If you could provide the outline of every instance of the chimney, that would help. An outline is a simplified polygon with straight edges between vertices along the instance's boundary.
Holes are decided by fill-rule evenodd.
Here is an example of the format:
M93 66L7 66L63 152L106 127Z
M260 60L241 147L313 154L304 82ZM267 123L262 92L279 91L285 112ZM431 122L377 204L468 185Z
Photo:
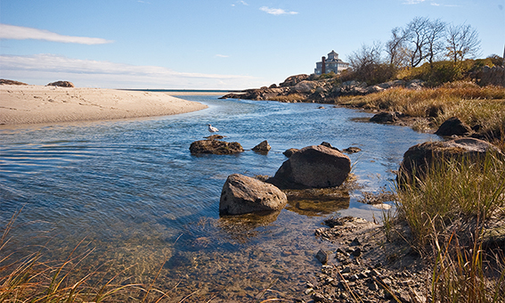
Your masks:
M326 59L324 55L322 58L322 65L321 74L325 74L326 73L326 69L325 60Z

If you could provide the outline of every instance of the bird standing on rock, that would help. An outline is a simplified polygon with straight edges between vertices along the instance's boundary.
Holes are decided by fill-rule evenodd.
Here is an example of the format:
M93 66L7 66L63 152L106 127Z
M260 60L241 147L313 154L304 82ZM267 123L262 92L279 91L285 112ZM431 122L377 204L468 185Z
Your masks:
M208 126L209 133L210 132L217 132L219 131L215 126L214 128L211 124L207 124Z

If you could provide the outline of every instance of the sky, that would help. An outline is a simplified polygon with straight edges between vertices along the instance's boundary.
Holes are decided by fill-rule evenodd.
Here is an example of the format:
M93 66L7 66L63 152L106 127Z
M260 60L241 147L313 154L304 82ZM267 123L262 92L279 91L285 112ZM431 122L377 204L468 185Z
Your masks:
M376 41L384 43L388 40L394 27L403 27L416 17L427 17L433 20L438 19L453 25L468 24L477 30L481 43L481 59L494 54L503 55L505 42L505 0L254 0L0 0L0 78L15 80L40 86L58 80L69 80L79 87L166 89L243 89L260 87L282 82L290 75L314 73L315 63L334 49L344 61L364 44L370 45Z

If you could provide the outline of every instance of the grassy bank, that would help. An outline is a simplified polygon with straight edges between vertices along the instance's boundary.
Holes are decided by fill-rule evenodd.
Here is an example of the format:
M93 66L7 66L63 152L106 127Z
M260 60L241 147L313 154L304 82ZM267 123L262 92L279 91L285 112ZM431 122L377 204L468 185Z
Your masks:
M485 159L456 161L452 160L442 161L431 166L425 178L416 180L410 184L405 184L397 188L398 199L397 204L397 212L391 216L386 216L385 225L390 233L406 240L413 249L426 259L428 264L433 267L430 293L432 297L432 302L505 302L505 258L503 250L493 250L494 246L489 244L484 236L487 229L499 226L503 228L505 220L505 164L499 155L488 154Z
M414 125L414 129L421 130L429 128L435 129L447 119L456 116L466 123L471 127L478 128L480 132L502 132L505 127L505 89L501 87L490 86L482 87L470 82L453 82L434 88L427 88L419 90L411 90L404 88L394 88L364 96L342 97L337 100L338 104L351 107L362 108L366 110L393 111L401 112L412 117L426 118L427 123L421 123Z

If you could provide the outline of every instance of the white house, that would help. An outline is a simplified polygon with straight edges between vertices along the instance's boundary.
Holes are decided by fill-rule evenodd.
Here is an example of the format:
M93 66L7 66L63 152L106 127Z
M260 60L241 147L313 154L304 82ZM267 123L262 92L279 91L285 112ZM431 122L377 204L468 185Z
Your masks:
M313 72L317 75L333 72L337 74L342 71L349 68L349 63L344 62L340 59L338 58L338 54L333 50L329 53L328 54L328 58L322 57L322 61L316 63L316 67Z

